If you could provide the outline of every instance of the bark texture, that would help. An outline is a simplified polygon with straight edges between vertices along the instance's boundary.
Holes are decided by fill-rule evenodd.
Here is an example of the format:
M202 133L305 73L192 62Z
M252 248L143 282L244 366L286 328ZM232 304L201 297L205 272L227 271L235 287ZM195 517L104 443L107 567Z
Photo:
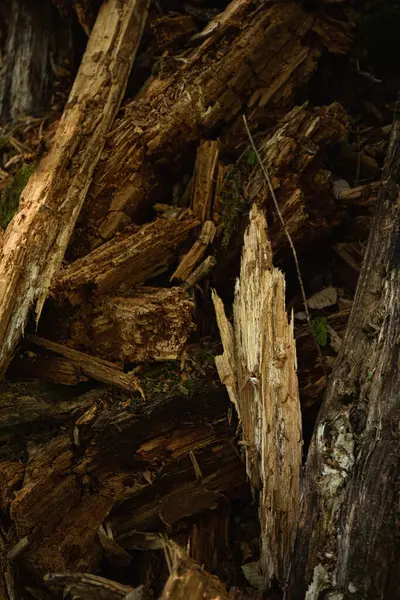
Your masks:
M398 439L400 408L399 342L400 330L400 241L399 237L400 221L400 122L397 117L394 124L378 196L375 219L364 259L353 307L345 336L316 426L306 465L305 488L288 597L292 600L316 600L322 598L338 599L388 600L398 596L400 565L398 515L398 495L400 487L400 455Z

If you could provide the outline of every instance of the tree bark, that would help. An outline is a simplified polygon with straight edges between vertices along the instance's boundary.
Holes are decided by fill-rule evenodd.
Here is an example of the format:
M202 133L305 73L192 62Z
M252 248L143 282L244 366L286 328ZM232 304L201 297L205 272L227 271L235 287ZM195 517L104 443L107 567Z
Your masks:
M400 582L400 538L398 524L398 496L400 485L399 419L400 413L400 372L399 368L400 334L400 209L399 196L400 174L400 122L397 117L394 123L385 166L378 195L376 214L361 272L354 303L344 340L315 429L306 464L304 495L288 593L289 600L338 599L387 600L398 597Z
M103 3L56 135L56 140L50 152L41 162L21 196L21 208L8 227L1 256L0 277L0 374L4 373L19 338L24 329L32 303L36 305L36 320L38 320L51 283L61 264L105 140L105 136L115 116L123 96L130 71L139 43L146 18L149 0L131 0L123 4L118 0L108 0Z

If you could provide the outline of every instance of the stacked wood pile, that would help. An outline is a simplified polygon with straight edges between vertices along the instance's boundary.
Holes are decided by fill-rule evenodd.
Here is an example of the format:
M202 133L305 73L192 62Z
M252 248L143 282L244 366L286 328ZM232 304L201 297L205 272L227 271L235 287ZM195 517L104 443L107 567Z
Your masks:
M376 121L372 127L357 123L343 100L347 97L332 90L326 102L312 102L321 67L331 60L346 61L354 46L354 14L346 1L313 7L293 2L257 2L246 0L177 3L134 0L42 0L46 24L72 24L69 37L56 41L50 27L35 26L35 11L24 0L12 0L19 12L11 18L4 10L5 67L0 72L0 114L4 123L0 139L0 456L0 599L77 597L110 600L118 598L230 599L271 598L347 598L337 587L345 577L333 559L333 506L321 492L319 500L330 514L321 537L331 553L329 560L306 548L303 535L311 539L314 492L309 480L303 488L302 467L328 380L345 333L377 201L385 202L379 176L389 137L392 110L368 106ZM25 19L50 58L54 43L61 54L88 40L76 73L72 59L53 66L51 81L36 88L22 77L27 104L14 100L18 54L7 60ZM364 399L350 408L361 372L373 386L375 370L384 371L376 350L360 343L364 356L374 355L375 365L353 367L346 414L332 430L332 459L321 441L321 420L311 443L311 479L321 464L331 468L330 494L337 462L343 466L338 491L354 463L342 457L355 444L344 421L363 411ZM381 268L394 241L377 256L367 253L376 268L375 302L391 276ZM382 217L374 238L395 236L397 213L389 223ZM291 246L300 260L307 300L305 312ZM394 186L398 167L392 144L387 169ZM370 326L370 340L388 323L381 314ZM253 151L243 121L245 115L258 152ZM385 315L397 309L387 297ZM353 586L372 596L360 580ZM268 166L270 186L259 161ZM332 423L338 415L326 405ZM360 291L357 303L369 304ZM379 389L370 395L378 403Z

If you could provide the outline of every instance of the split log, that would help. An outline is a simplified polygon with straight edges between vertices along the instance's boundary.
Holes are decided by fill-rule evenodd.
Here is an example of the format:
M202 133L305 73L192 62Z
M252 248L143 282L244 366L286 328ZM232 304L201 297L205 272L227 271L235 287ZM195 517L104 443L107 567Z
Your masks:
M218 578L209 574L205 571L199 565L189 558L185 552L175 544L170 543L167 550L168 554L169 562L171 566L171 572L162 594L159 600L182 600L186 599L197 600L231 600L231 597L226 590L225 586L220 582Z
M255 5L249 0L233 0L229 6L208 25L196 41L203 43L188 54L183 64L172 75L153 79L140 95L127 106L110 137L96 172L83 215L89 223L96 244L111 237L126 221L126 216L132 217L147 203L155 203L161 194L165 194L166 176L171 180L171 170L175 169L177 178L188 153L193 152L199 136L212 136L218 127L230 122L240 113L244 102L258 89L265 90L257 101L269 106L286 104L293 96L294 88L308 80L315 68L322 49L318 36L308 36L318 20L312 14L304 12L297 3L282 3Z
M93 286L97 294L103 294L115 291L127 291L133 286L143 283L148 278L164 271L175 257L174 251L187 237L192 229L199 224L198 220L189 217L178 219L158 219L139 228L135 227L133 233L129 233L116 237L83 258L77 260L61 273L56 283L56 290L68 294L68 290L81 286Z
M395 118L385 166L378 194L375 218L364 259L353 307L343 343L315 429L306 464L304 495L288 594L289 600L313 600L321 597L343 599L388 600L399 595L400 575L398 513L398 491L400 487L400 456L398 440L400 405L400 372L398 368L400 329L399 229L400 223L399 187L400 183L400 121Z
M230 397L236 408L242 428L242 441L246 457L246 468L253 490L260 490L259 516L261 528L261 549L260 564L264 587L269 587L274 579L284 583L287 576L297 522L300 499L300 485L302 450L301 418L296 371L296 351L293 333L293 321L289 325L285 309L285 284L283 275L273 267L271 246L267 236L265 218L261 210L254 205L250 214L250 224L245 234L240 277L236 285L234 305L234 324L233 329L226 317L221 300L214 294L214 305L225 354L215 358L221 380L226 386Z
M149 0L130 0L122 4L117 0L107 0L102 6L88 44L83 60L57 131L56 140L49 154L42 160L21 196L21 209L8 226L1 255L0 272L0 374L3 374L26 323L32 303L36 303L36 320L38 320L49 289L62 261L104 143L106 135L120 104L146 19Z

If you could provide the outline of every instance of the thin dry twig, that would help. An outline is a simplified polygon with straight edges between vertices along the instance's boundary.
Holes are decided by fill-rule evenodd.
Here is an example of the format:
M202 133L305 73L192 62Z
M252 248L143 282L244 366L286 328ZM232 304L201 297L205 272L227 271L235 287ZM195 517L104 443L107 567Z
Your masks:
M312 328L311 320L304 288L303 281L299 264L296 250L289 232L287 228L278 204L276 196L272 185L267 166L263 162L256 146L248 125L245 115L243 115L243 120L246 132L253 150L269 188L274 204L285 234L287 238L292 251L299 283L305 312L307 321L317 352L319 359L326 380L327 374L325 362L318 342Z

